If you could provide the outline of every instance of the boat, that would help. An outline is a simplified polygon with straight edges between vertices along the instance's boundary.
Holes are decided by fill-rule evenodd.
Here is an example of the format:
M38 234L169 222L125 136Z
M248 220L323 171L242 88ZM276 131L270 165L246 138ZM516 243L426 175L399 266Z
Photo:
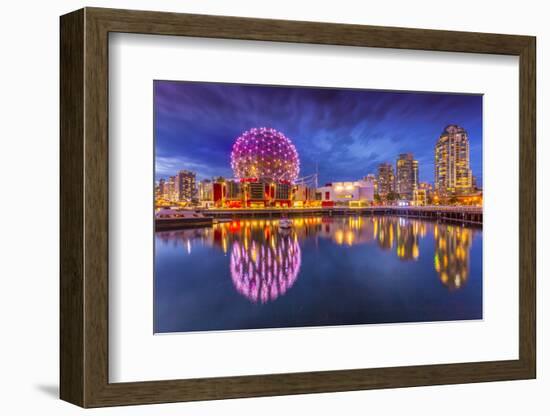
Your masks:
M158 231L207 226L211 226L213 222L212 218L204 216L201 212L192 210L185 210L177 209L163 208L155 213L155 230Z
M292 227L293 223L289 218L282 218L279 222L279 228L285 229L289 229Z

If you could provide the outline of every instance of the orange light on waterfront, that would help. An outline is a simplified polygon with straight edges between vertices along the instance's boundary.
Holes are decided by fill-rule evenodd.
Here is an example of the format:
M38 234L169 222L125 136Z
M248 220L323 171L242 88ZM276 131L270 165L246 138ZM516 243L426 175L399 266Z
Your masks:
M344 241L344 231L340 229L338 230L336 230L334 234L334 238L335 242L339 245L343 245Z
M346 233L346 243L349 245L347 246L352 246L354 241L354 235L352 231L348 230Z

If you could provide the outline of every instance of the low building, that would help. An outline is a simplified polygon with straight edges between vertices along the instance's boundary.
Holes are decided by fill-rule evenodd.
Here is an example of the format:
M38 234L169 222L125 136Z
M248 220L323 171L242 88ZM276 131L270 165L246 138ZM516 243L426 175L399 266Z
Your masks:
M433 185L427 182L420 182L417 189L414 190L413 193L412 205L419 206L431 205L435 203L434 198L434 190Z
M317 189L317 193L321 193L321 202L324 207L338 206L357 207L371 205L374 199L375 187L375 183L370 180L358 180L360 181L346 182L335 182L324 186Z
M213 192L214 185L211 180L205 179L207 180L203 180L199 183L198 194L200 207L201 206L205 208L211 208L214 204L214 190Z
M318 205L316 198L317 193L315 187L310 187L304 184L294 185L292 200L294 207L302 208L300 207L313 207Z
M242 182L243 192L244 198L243 202L245 207L252 208L281 207L290 207L292 200L292 185L287 182L277 182L267 179L260 179L258 180L248 180Z
M215 206L221 208L240 208L243 206L242 201L242 194L241 183L233 180L219 179L213 183L213 201Z
M411 202L412 205L417 206L424 206L428 204L428 191L425 189L415 189L413 192L413 198Z
M482 206L483 202L483 195L482 191L476 191L478 192L473 192L469 194L458 195L454 198L456 198L456 202L460 205L477 206Z
M213 203L216 207L229 208L256 208L279 207L290 207L292 204L292 184L283 182L274 182L266 179L258 180L233 180L219 179L213 185Z

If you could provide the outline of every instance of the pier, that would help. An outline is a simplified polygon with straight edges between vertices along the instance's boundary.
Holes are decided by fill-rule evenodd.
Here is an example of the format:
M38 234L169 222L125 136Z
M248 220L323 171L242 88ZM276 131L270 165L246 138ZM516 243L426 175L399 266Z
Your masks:
M301 208L275 208L253 209L213 209L201 210L205 216L216 218L235 219L246 218L271 218L305 216L362 216L389 215L409 218L413 218L474 225L481 226L483 221L483 207L457 206L371 206L367 207L323 207Z

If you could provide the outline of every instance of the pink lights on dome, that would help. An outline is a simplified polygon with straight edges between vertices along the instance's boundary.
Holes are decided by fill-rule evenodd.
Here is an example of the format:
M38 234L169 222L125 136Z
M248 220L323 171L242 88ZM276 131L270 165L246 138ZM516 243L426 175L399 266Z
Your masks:
M231 166L234 172L235 177L240 179L253 178L257 179L264 178L268 178L280 182L286 182L293 183L298 177L300 169L300 165L298 153L292 141L282 133L272 128L261 127L263 128L253 128L245 132L237 138L233 146L231 154Z

